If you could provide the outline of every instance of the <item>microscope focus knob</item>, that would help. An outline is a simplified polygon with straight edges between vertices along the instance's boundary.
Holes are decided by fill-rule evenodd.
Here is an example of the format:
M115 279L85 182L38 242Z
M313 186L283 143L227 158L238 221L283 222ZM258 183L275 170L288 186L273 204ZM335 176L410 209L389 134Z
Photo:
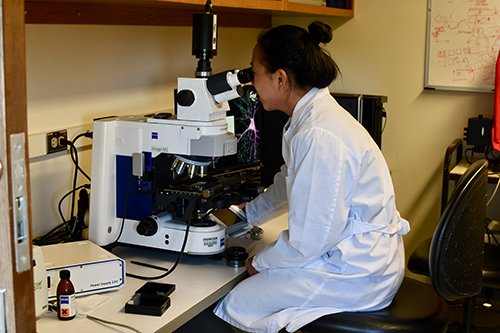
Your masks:
M170 203L168 204L167 204L165 208L167 212L171 213L172 215L175 211L176 213L177 208L175 204L174 203Z
M192 105L195 101L195 97L194 93L190 90L182 90L177 93L176 100L177 104L184 107L188 107Z
M137 233L143 236L153 236L158 230L158 225L156 221L153 217L148 216L140 221L136 228Z

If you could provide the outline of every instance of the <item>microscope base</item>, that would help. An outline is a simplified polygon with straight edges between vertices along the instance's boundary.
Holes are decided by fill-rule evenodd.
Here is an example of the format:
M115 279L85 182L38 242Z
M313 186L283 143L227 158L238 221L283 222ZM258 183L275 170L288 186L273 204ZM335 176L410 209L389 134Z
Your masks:
M186 225L178 222L166 222L162 224L154 235L148 236L144 236L137 233L136 228L140 221L130 220L125 219L122 234L118 242L122 244L128 244L176 252L180 252L185 238ZM195 255L209 255L221 253L225 250L225 226L219 223L212 226L190 226L187 242L184 253Z

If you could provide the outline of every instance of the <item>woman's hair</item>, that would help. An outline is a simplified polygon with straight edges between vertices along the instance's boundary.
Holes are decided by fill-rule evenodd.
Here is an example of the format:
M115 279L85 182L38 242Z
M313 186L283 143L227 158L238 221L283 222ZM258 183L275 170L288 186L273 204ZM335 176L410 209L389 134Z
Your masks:
M339 73L339 69L331 57L320 47L320 43L329 43L332 39L332 30L330 26L318 21L309 24L308 31L296 26L288 25L278 26L262 34L258 39L258 44L261 49L261 57L260 61L270 73L274 73L277 69L283 69L288 75L292 77L292 82L302 89L308 89L312 87L324 88L331 84Z

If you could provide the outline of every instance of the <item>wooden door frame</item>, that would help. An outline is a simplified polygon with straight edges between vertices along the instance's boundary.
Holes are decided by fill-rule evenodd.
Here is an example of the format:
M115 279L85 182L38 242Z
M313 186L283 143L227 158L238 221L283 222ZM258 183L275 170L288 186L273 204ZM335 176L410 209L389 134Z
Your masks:
M30 269L18 273L16 266L15 245L17 241L14 228L12 184L10 169L11 161L10 138L12 134L23 133L25 144L24 157L25 165L27 214L29 250L32 259L31 246L31 206L27 138L27 113L26 80L25 36L24 15L24 0L2 0L1 17L1 25L2 39L1 48L2 54L1 75L2 79L1 94L2 105L0 109L0 159L3 166L3 171L0 177L0 240L2 247L0 266L8 269L1 272L13 272L8 276L3 276L1 284L6 283L6 287L0 287L7 289L5 300L6 324L8 332L36 332L36 328L32 263Z

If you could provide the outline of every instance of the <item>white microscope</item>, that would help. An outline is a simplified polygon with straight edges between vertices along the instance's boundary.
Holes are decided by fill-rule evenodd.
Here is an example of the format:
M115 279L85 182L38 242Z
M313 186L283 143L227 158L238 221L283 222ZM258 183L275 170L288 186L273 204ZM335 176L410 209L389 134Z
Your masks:
M163 113L147 116L125 116L96 119L93 126L92 175L90 206L89 239L100 246L123 244L201 255L217 254L225 250L225 225L206 217L211 209L228 207L240 199L235 197L234 190L242 186L251 175L244 172L221 176L212 176L209 171L214 157L231 155L237 153L237 141L235 136L227 130L226 113L229 109L228 101L239 97L242 85L254 79L251 69L229 71L211 76L210 59L216 54L217 32L217 19L208 0L205 13L193 15L193 53L199 60L195 78L178 78L178 86L176 94L176 115Z

